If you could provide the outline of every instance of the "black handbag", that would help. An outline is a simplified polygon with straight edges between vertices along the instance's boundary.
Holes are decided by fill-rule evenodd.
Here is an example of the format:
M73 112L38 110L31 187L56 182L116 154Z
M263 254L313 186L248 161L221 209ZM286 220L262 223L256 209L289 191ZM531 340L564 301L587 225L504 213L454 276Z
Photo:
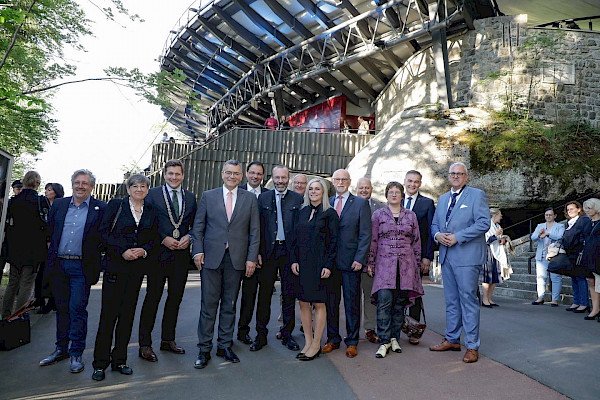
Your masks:
M558 255L552 258L549 262L548 267L548 271L553 273L572 277L575 276L575 265L571 261L568 256L564 253L559 253Z
M21 346L30 343L30 323L29 316L26 314L18 318L11 320L0 320L0 350L7 351Z
M418 339L420 339L426 329L426 319L424 309L422 305L421 310L423 317L424 324L419 321L409 316L409 307L406 307L405 310L404 320L401 329L409 338L412 337Z

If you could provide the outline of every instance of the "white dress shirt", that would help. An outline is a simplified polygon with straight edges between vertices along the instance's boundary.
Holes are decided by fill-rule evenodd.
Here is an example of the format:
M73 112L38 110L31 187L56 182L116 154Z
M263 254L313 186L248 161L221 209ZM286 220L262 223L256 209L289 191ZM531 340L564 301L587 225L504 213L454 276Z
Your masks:
M172 188L167 184L166 186L172 202L173 202L173 192L177 192L178 200L179 211L181 212L183 207L183 196L181 184L180 186L176 188Z
M349 197L350 193L349 191L348 191L341 195L342 197L342 211ZM335 196L334 205L334 209L338 210L337 209L337 205L339 200L339 197L340 195L336 193Z
M231 189L232 195L232 213L235 208L237 197L237 187L235 187L232 191ZM223 186L223 198L225 206L226 206L227 202L227 197L229 190L224 184Z
M258 197L261 193L261 189L260 185L256 188L252 188L250 184L247 183L246 185L247 187L247 191L251 192L252 193L258 198Z
M404 201L403 205L405 209L413 210L416 200L419 194L418 190L415 194L411 195L406 195ZM408 209L407 205L409 197L412 199L410 207Z

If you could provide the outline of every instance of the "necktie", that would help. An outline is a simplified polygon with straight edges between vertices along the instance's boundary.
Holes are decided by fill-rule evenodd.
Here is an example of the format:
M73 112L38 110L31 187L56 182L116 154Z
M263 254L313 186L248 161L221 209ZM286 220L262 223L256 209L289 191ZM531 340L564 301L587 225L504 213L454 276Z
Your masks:
M233 196L231 191L230 190L227 194L226 207L226 212L228 221L232 220L231 219L233 208Z
M409 210L411 209L411 207L412 197L408 197L407 202L405 208Z
M338 196L338 202L336 206L336 211L339 217L341 217L341 215L343 207L343 198L340 194L340 196Z
M281 204L283 197L282 193L277 193L276 209L277 215L277 234L276 239L279 240L285 240L285 235L283 221L282 217Z
M448 220L453 209L456 204L456 200L459 194L459 192L452 194L452 197L450 205L447 211L446 218L446 222L448 222Z
M178 197L177 192L176 190L172 190L173 212L174 210L175 217L178 218L180 213Z

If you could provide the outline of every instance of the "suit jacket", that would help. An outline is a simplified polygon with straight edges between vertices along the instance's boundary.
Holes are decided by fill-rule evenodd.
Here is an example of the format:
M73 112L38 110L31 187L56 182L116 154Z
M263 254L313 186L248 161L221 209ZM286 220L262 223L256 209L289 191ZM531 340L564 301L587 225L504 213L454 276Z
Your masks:
M568 226L560 240L560 241L563 248L571 261L575 262L583 248L586 236L588 236L592 228L591 221L588 216L584 215L579 217L569 230Z
M100 223L103 217L107 204L104 202L91 197L82 241L82 264L87 286L95 284L98 280L101 267L101 252L103 248L99 229ZM55 199L48 215L48 231L50 238L47 261L45 272L51 278L53 274L61 272L57 262L58 250L64 226L65 217L72 197Z
M109 202L101 223L99 229L102 240L106 247L107 262L106 271L113 273L146 273L148 268L156 262L158 257L158 245L159 241L157 212L151 205L145 202L139 225L136 224L129 205L129 196L122 199L114 199ZM127 250L133 248L143 248L147 254L145 258L139 258L135 260L125 260L121 255ZM116 216L120 207L121 212Z
M259 253L263 257L263 261L270 257L275 247L275 243L278 228L277 223L276 190L270 190L260 194L258 200L258 205L260 217L260 248ZM293 251L294 229L298 211L301 207L303 202L303 196L289 189L281 201L282 220L283 220L286 247L290 253Z
M367 200L368 201L370 205L371 215L377 210L386 206L386 205L372 198Z
M435 248L435 242L429 233L435 211L434 201L427 197L418 194L414 204L411 210L416 214L418 221L421 240L421 257L433 261L433 257Z
M158 218L158 232L160 236L160 243L167 237L173 237L173 232L175 228L169 217L163 193L163 188L167 185L161 185L150 190L145 199L145 203L150 205L156 210ZM191 231L197 209L197 202L194 194L186 190L183 190L183 200L182 204L185 204L185 211L182 222L179 228L180 235L179 240ZM180 254L185 254L189 256L190 252L189 249L177 250L171 250L161 244L160 249L160 261L168 261L173 253ZM173 206L170 194L167 190L167 198L171 210L173 210ZM173 216L176 221L179 220Z
M485 265L487 248L484 234L489 230L491 218L485 193L482 190L466 186L463 190L462 194L453 209L446 225L446 215L451 194L448 192L440 196L431 227L431 237L435 238L436 233L454 233L458 242L450 248L440 244L439 259L442 264L447 260L454 266L462 266Z
M231 260L235 269L244 270L246 261L257 262L260 242L260 221L256 195L238 187L236 203L231 218L228 222L223 197L223 187L203 192L195 219L191 234L193 240L192 255L204 253L204 268L217 269L221 263L228 243Z
M350 194L342 210L340 217L338 236L338 246L336 260L336 265L339 270L352 271L351 265L355 260L366 267L371 240L371 210L366 199ZM335 196L331 196L329 200L332 207L334 206Z

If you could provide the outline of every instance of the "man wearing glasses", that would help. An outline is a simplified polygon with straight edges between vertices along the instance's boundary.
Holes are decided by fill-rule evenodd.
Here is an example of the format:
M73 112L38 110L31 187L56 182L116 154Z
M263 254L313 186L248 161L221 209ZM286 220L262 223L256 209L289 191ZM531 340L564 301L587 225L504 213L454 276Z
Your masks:
M465 330L465 343L467 350L463 358L464 363L472 363L478 361L478 350L480 343L479 330L480 308L477 296L479 274L486 259L486 247L485 234L490 226L490 215L485 193L482 190L466 186L468 172L464 163L453 163L449 169L450 191L440 196L431 227L431 235L439 245L439 261L442 265L442 274L446 307L446 323L445 338L440 344L430 347L430 351L460 351L460 342L461 330Z

